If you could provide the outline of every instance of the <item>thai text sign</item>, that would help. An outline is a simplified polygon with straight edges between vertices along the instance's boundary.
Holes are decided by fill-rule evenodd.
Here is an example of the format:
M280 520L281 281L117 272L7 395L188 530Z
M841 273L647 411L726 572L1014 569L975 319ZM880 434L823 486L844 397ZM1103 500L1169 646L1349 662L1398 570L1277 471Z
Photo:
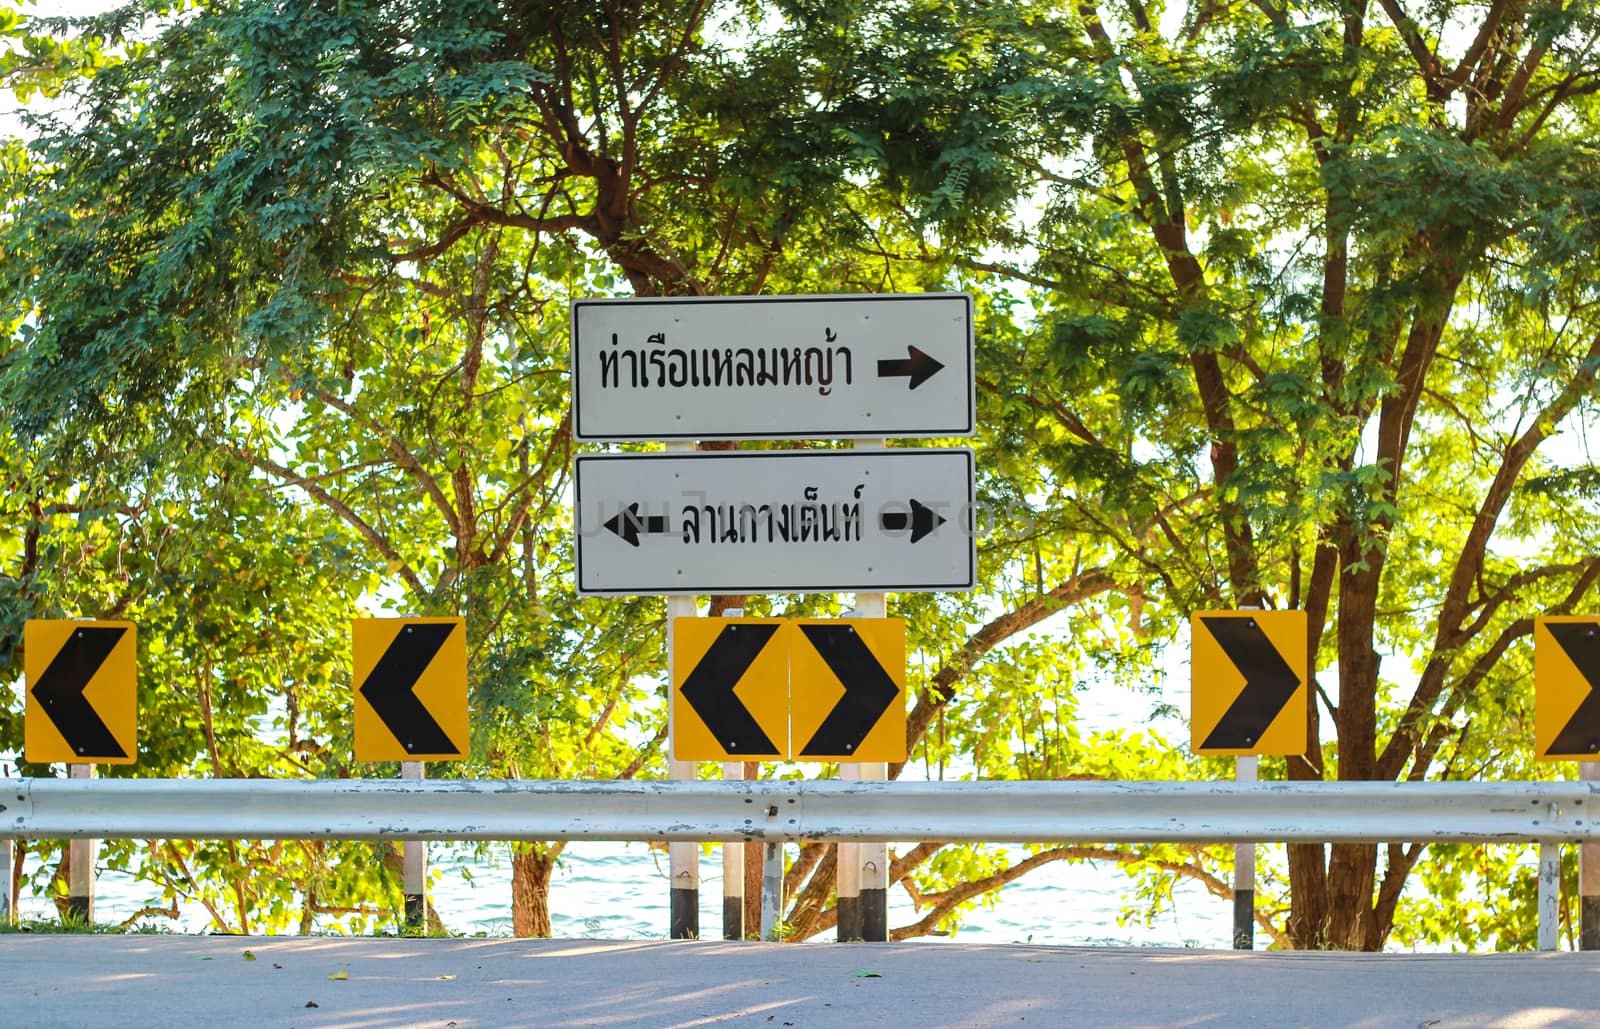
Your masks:
M574 434L579 440L754 439L966 436L974 431L972 298L965 294L862 295L581 300L573 303L571 313Z
M976 561L973 534L973 456L966 448L829 451L718 452L582 455L575 458L575 524L578 591L587 594L723 593L966 590L974 586Z

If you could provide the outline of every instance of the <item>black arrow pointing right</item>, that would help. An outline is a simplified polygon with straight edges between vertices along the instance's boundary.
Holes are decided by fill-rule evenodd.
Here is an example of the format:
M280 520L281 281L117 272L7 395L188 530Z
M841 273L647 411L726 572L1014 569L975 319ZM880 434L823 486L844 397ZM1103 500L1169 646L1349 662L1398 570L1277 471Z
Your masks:
M1255 745L1300 685L1300 678L1288 665L1253 617L1201 617L1202 622L1246 681L1246 685L1204 741L1203 747L1209 749L1246 749Z
M630 546L639 547L639 534L664 534L668 532L667 517L663 515L655 516L644 516L639 513L641 506L637 503L632 503L627 508L603 523L605 527L621 538Z
M801 630L844 688L844 693L800 753L802 757L851 755L855 753L867 735L899 693L899 688L855 629L848 625L801 624Z
M877 374L879 378L890 377L904 377L909 379L908 388L914 390L943 368L943 364L913 345L907 345L908 358L902 359L885 359L877 361Z
M464 752L448 736L414 693L414 687L458 623L452 622L415 622L403 627L360 686L359 691L395 738L409 754L458 754Z
M911 532L911 542L916 543L931 533L941 525L945 524L947 519L912 498L909 502L909 515L905 512L885 512L880 515L880 527L887 532L903 532L909 525Z
M680 695L695 711L726 753L748 756L782 757L782 751L774 744L734 692L735 686L780 626L773 624L732 624L724 627L680 687Z
M1545 627L1590 686L1590 690L1548 749L1549 755L1600 754L1600 688L1600 637L1600 632L1593 623L1571 622L1546 623Z
M127 629L121 626L85 626L75 629L47 667L31 691L66 743L76 754L86 758L105 759L127 758L127 753L82 694Z

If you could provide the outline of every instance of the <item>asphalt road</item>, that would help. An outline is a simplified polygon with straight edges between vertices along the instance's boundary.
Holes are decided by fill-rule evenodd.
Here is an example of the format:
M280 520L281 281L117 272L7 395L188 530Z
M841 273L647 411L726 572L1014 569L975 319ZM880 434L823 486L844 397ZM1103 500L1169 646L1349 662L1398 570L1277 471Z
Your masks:
M976 945L953 943L768 945L758 943L377 939L0 935L0 1025L35 1028L100 1026L432 1027L446 1029L522 1026L667 1027L735 1026L816 1029L839 1026L950 1027L1361 1027L1365 1029L1561 1029L1600 1026L1600 954L1378 955Z

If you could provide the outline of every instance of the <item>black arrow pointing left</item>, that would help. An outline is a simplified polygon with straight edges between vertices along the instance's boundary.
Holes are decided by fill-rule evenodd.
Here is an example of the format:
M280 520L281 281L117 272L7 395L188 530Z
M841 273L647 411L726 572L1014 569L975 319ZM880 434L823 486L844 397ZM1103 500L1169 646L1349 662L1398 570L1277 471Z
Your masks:
M1600 754L1600 688L1600 637L1600 631L1594 623L1572 622L1557 623L1547 622L1545 627L1590 686L1588 693L1547 750L1550 755Z
M1253 617L1201 617L1202 622L1246 681L1246 685L1202 744L1205 749L1247 749L1255 745L1300 685L1300 678L1285 661Z
M801 624L799 628L844 688L844 693L800 753L802 757L854 755L873 727L899 694L899 688L853 626Z
M749 756L781 756L780 748L775 745L733 690L776 632L778 626L770 624L735 623L724 627L679 688L679 695L694 709L726 754Z
M397 741L411 754L458 754L464 752L448 736L414 693L414 688L434 657L457 626L456 622L420 622L405 624L358 689Z
M623 539L629 546L638 547L640 534L663 534L669 532L666 515L641 515L639 503L632 503L612 518L603 523L604 527Z
M121 759L129 756L83 695L85 689L127 630L124 626L83 626L74 630L32 689L32 693L69 747L80 757L99 759Z

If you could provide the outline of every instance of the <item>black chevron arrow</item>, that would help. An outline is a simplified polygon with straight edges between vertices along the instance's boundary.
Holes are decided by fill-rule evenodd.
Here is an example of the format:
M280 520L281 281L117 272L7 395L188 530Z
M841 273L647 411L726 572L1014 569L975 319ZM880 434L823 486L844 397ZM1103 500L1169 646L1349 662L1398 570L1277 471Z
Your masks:
M603 523L605 527L624 540L629 546L639 547L639 534L663 534L668 532L667 517L663 515L655 516L644 516L639 513L640 505L634 502L612 518Z
M915 544L948 520L914 499L910 499L909 504L910 512L885 512L880 515L880 527L887 532L902 532L909 526L911 531L911 542Z
M80 757L101 759L126 758L127 753L83 695L84 690L127 630L120 626L86 626L75 629L32 688L32 693L69 747Z
M880 359L877 363L877 377L905 377L909 379L908 388L914 390L943 368L943 364L913 345L907 345L908 358L902 359Z
M1301 684L1300 680L1253 618L1227 617L1201 617L1202 622L1246 681L1246 685L1202 744L1205 749L1244 749L1254 746Z
M1600 630L1592 623L1547 623L1545 627L1590 686L1590 690L1548 749L1548 755L1600 754L1600 688L1600 637Z
M358 689L397 741L411 754L460 754L463 750L452 741L414 693L414 687L436 654L457 626L455 622L421 622L405 624Z
M678 692L696 712L726 753L750 756L781 756L781 749L774 744L734 692L734 688L780 626L773 624L733 624L724 626L705 654L685 679Z
M854 754L879 718L892 704L899 692L899 688L852 626L802 624L799 628L844 688L845 692L801 751L801 756L834 756Z

